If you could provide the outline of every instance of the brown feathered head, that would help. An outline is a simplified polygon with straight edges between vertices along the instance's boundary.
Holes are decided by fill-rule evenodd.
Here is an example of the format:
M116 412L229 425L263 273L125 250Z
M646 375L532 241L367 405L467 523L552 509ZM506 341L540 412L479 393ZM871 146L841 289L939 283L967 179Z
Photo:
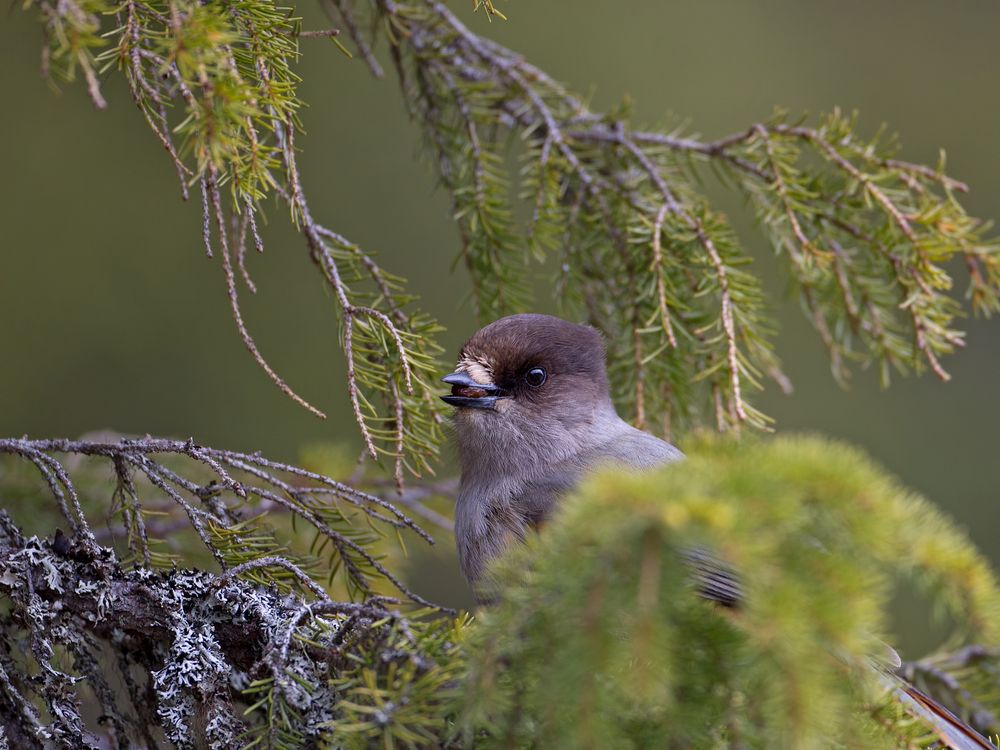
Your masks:
M599 332L588 326L571 323L552 316L537 314L518 314L499 319L476 332L461 349L455 372L442 379L453 387L451 395L441 397L444 401L461 409L485 410L502 413L514 408L533 410L540 408L550 409L558 405L583 399L589 402L607 398L608 391L603 340Z

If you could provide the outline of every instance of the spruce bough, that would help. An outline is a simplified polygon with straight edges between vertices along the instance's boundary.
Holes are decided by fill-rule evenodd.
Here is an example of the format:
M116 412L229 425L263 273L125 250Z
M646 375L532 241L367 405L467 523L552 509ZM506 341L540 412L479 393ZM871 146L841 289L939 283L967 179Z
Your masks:
M0 440L0 488L53 512L52 534L22 534L16 514L0 517L0 631L0 743L15 747L173 744L180 747L439 746L631 747L922 746L935 739L872 691L861 665L887 627L886 602L896 576L912 576L955 627L941 653L906 664L908 674L985 733L997 732L997 580L964 536L924 501L907 493L855 451L817 439L709 440L685 445L691 460L648 478L606 474L589 483L547 532L548 546L530 545L502 562L503 601L474 621L435 609L407 588L388 553L396 537L429 535L381 496L394 486L399 504L446 528L425 499L454 489L428 480L443 436L434 380L442 371L437 323L419 311L405 282L377 263L374 253L324 224L302 188L297 57L311 36L331 37L381 77L387 60L454 211L462 265L471 277L480 321L531 308L530 279L536 261L555 259L564 317L585 319L607 335L615 401L635 425L668 436L708 425L725 432L770 424L753 400L766 379L787 385L774 352L774 324L741 240L699 189L706 167L744 197L783 263L841 381L855 363L876 365L882 375L925 369L946 380L945 358L964 342L955 321L966 312L988 315L1000 308L1000 254L985 222L967 215L958 198L968 189L943 169L904 161L894 138L862 136L853 117L837 111L809 123L783 113L715 140L634 125L624 110L602 113L519 55L470 30L461 12L432 0L327 3L335 29L304 30L293 11L266 1L26 0L45 28L43 63L52 77L82 79L96 107L105 107L100 76L122 74L144 121L178 173L181 194L201 197L204 249L221 267L237 333L266 375L297 404L323 417L264 357L243 319L239 295L256 291L247 249L265 250L257 226L271 197L282 203L302 236L304 252L332 293L347 367L346 394L366 450L385 470L358 487L268 459L172 440ZM678 553L694 541L742 572L748 604L737 616L718 611L692 595ZM104 474L63 464L68 454L105 462ZM114 521L106 534L93 521L112 510ZM491 2L476 4L487 17L500 16Z

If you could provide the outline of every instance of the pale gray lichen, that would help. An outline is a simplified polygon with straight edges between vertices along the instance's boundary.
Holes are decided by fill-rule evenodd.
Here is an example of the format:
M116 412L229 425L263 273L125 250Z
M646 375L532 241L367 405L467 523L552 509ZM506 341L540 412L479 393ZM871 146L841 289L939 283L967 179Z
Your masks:
M238 748L247 742L248 732L267 730L274 722L291 721L280 736L285 745L320 741L342 717L337 708L344 695L336 680L364 663L381 670L406 661L422 670L434 668L434 659L423 653L399 614L384 609L378 599L368 604L310 600L296 593L202 571L123 569L109 550L94 550L11 533L0 511L0 594L11 602L12 616L0 623L0 633L9 647L23 642L9 666L0 661L0 715L21 727L18 739L32 737L26 747L76 748L106 746L124 748L151 744L146 736L156 726L175 748ZM101 705L102 729L84 724L80 688L85 683ZM242 713L259 701L259 685L265 685L265 704L275 708L274 714L251 710L245 720ZM112 649L126 668L110 675L103 649ZM108 685L125 682L132 703L127 707ZM44 714L32 709L32 692L44 700ZM381 707L387 727L392 721L392 701ZM64 653L73 654L73 671L66 671ZM39 681L24 679L31 669L40 672ZM136 680L135 668L146 677Z
M311 489L289 484L271 472L284 471L320 485L328 505L330 489L346 494L372 521L406 529L413 525L389 504L309 472L270 462L262 457L201 448L193 443L147 439L106 443L0 440L0 450L58 464L43 452L53 450L112 458L117 480L128 493L132 525L143 511L130 471L142 471L156 491L166 494L181 508L224 572L152 568L148 533L128 536L128 556L123 564L111 547L102 547L87 522L64 470L44 475L57 499L62 491L72 533L56 532L52 538L26 537L0 508L0 673L0 724L5 745L28 750L155 747L202 748L344 746L343 727L360 727L361 736L371 736L358 718L372 672L379 679L404 661L423 672L435 669L437 655L456 651L440 637L451 630L428 621L409 622L398 611L385 608L400 602L368 589L367 579L376 575L417 603L424 603L357 542L330 526L337 509L327 519L304 502ZM349 585L369 598L363 602L337 602L295 562L271 549L265 554L242 545L240 499L252 496L301 515L337 546ZM166 451L208 463L221 478L221 486L196 484L148 457ZM279 490L280 494L229 476L222 464ZM213 544L218 530L226 534L227 554L239 553L233 564ZM244 577L250 575L274 583L263 586ZM453 672L444 672L436 684L446 685ZM230 506L219 496L219 486L229 493ZM413 634L426 634L426 644Z
M211 625L207 623L193 623L178 615L171 624L173 640L167 650L164 669L152 671L153 684L158 697L158 711L170 740L180 747L194 746L194 739L189 728L194 722L197 704L200 700L211 699L225 682L229 667L216 639Z

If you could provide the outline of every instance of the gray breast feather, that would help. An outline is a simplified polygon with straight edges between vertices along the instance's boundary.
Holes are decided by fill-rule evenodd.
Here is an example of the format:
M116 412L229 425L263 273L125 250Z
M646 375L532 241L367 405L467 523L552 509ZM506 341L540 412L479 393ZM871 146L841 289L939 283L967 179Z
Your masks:
M595 425L591 435L599 435L600 439L561 453L567 458L552 463L536 465L529 471L496 471L494 466L480 466L476 472L464 472L456 509L456 537L461 565L466 576L474 585L479 581L489 560L500 554L511 544L523 539L526 532L547 520L563 496L574 489L588 472L603 466L618 466L635 469L650 469L682 459L683 454L667 442L631 427L611 411L607 419Z

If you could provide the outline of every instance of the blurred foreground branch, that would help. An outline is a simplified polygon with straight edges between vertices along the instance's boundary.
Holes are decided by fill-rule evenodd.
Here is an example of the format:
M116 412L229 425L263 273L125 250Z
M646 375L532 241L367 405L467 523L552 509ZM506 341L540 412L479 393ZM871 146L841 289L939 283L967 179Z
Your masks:
M885 635L892 592L900 578L913 582L927 598L927 612L946 612L952 631L941 653L906 665L902 674L988 737L1000 731L1000 672L996 649L970 644L996 644L1000 628L1000 586L989 565L964 534L924 500L908 492L857 451L819 438L786 438L769 440L709 441L687 446L688 459L661 471L638 475L608 471L588 481L544 535L512 550L498 566L499 604L481 616L468 645L469 674L459 723L470 742L479 726L489 727L489 740L475 743L476 748L536 747L720 747L983 748L984 744L949 744L921 713L912 714L892 682L881 678L899 666L886 655ZM738 571L742 596L736 608L713 607L696 594L700 584L680 562L693 546L713 559L712 569Z

